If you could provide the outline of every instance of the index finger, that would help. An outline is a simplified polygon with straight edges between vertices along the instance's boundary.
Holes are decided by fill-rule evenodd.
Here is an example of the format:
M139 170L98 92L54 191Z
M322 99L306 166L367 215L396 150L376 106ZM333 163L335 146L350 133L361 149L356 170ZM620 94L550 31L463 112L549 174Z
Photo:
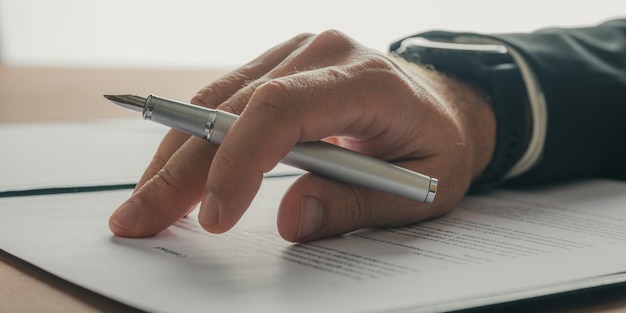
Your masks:
M258 87L252 96L245 110L225 138L215 155L209 174L206 187L206 195L200 210L200 222L207 231L219 233L229 229L237 222L249 205L256 194L263 179L263 173L270 171L298 142L315 141L337 133L343 133L348 128L360 123L371 125L370 121L363 119L363 104L357 95L361 92L359 87L355 86L349 72L342 72L336 68L331 67L292 75L272 80ZM328 92L328 90L341 90L341 92Z

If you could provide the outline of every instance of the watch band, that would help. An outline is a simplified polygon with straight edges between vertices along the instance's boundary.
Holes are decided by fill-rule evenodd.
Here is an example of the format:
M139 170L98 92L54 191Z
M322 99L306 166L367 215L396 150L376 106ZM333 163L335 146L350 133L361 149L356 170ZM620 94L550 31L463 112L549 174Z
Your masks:
M496 120L496 142L494 152L490 163L480 176L472 184L472 190L488 188L500 183L511 169L524 154L528 140L531 121L527 95L523 79L517 66L504 47L491 45L487 46L481 45L454 44L452 41L457 34L444 32L433 32L419 35L424 41L417 41L414 36L395 43L391 47L393 51L408 61L432 67L436 70L475 83L490 94ZM443 44L428 39L444 40Z
M491 94L496 120L496 143L494 152L490 163L477 180L473 184L473 188L488 187L500 183L525 152L529 134L529 119L528 101L524 83L517 67L513 64L503 64L490 67L488 79L490 87L487 91Z

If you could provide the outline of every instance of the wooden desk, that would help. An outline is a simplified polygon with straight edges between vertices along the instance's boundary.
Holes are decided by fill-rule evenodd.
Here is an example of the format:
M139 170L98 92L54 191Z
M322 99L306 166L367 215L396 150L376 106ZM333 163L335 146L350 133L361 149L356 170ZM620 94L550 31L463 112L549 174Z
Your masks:
M225 71L186 71L110 69L69 69L13 68L0 66L0 123L13 123L91 119L96 118L137 117L136 113L118 108L103 98L102 94L133 93L144 95L155 93L167 97L184 100L189 99L202 87L225 73ZM131 312L137 310L64 281L31 265L0 251L0 312ZM626 312L626 286L620 286L548 298L471 311L483 312Z
M207 70L203 71L182 70L102 69L28 68L16 68L0 66L0 123L80 120L98 118L137 117L137 113L121 109L103 98L102 94L123 94L132 93L144 96L153 93L170 98L182 100L189 100L204 86L226 73L226 71Z

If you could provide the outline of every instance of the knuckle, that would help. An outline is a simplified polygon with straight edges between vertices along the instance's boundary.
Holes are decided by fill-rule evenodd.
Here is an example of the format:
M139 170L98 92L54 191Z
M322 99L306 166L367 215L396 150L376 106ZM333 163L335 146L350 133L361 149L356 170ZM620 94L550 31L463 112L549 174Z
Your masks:
M300 42L308 40L314 37L315 35L311 33L300 33L292 38L291 41L294 42Z
M228 101L224 102L218 106L218 109L235 114L240 115L243 111L248 103L248 100L251 92L245 91L241 91L229 98Z
M161 150L158 150L154 155L151 161L151 167L156 169L160 169L164 167L169 160L169 157L164 154Z
M330 29L322 32L312 41L312 45L317 45L317 44L321 45L325 47L329 45L336 47L351 48L354 44L351 38L339 31L334 29Z
M314 59L318 59L326 57L336 58L344 55L355 47L356 43L351 38L339 31L335 30L326 30L315 36L311 37L302 52L304 57L308 60Z
M398 69L390 59L379 53L370 53L363 56L351 63L345 66L347 71L358 74L360 78L381 82L386 82L392 84L397 84L400 77L404 76L399 74Z
M254 81L245 81L239 91L231 96L229 99L218 106L218 109L234 113L239 115L243 112L251 98L258 86L262 85L266 80L265 78L261 78Z
M240 87L239 89L248 85L255 80L247 74L245 72L250 71L255 67L251 66L249 70L247 67L243 67L238 71L232 73L229 76L225 77L223 81L220 81L220 83L225 84L235 85Z
M348 81L351 77L352 76L350 72L342 67L335 66L333 67L328 67L325 72L328 76L328 80L323 80L323 82L328 81L326 82L335 83L344 82Z
M375 69L380 69L391 72L395 70L396 68L390 59L378 53L369 54L369 55L361 61L360 66L366 69L377 68Z
M175 171L167 167L165 167L160 170L157 173L152 179L153 184L149 184L156 187L154 190L161 190L165 188L174 190L175 192L180 191L182 181L177 177L179 177Z
M215 108L220 104L232 96L233 93L246 86L253 81L246 73L245 75L246 67L239 70L228 74L217 81L203 88L192 98L191 102L198 105L211 108Z
M265 113L271 113L284 110L284 103L288 102L287 100L290 96L290 89L293 88L293 83L291 79L285 78L280 78L267 81L256 88L251 97L249 107L254 110Z
M191 103L204 107L213 108L217 107L219 100L224 98L225 96L224 92L215 84L213 84L203 88L192 98Z
M288 94L288 90L290 86L288 82L289 80L285 78L277 78L266 82L261 85L256 89L255 93L265 98L273 98L277 96L286 95Z
M212 163L216 165L216 167L229 171L237 168L241 166L236 159L230 156L238 154L234 150L228 143L224 142L219 148L219 153L216 153Z
M300 33L300 34L293 36L291 39L284 43L285 46L292 50L297 49L307 44L316 37L316 35L312 33Z
M148 175L148 173L150 173L149 175L152 175L154 173L158 173L158 171L165 167L165 166L169 160L169 156L159 149L153 156L151 161L149 165L144 174L144 175ZM154 176L146 176L145 178L148 179L153 179Z
M341 215L336 220L339 224L334 226L339 229L350 230L355 230L375 225L375 203L373 194L371 190L353 186L347 186L349 187L344 189L344 200L343 209L338 211Z

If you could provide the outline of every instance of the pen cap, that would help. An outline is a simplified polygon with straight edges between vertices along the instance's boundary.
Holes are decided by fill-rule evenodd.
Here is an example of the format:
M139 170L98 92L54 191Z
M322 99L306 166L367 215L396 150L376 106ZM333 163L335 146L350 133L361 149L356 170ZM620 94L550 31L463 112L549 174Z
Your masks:
M152 95L150 95L146 100L145 106L143 114L143 118L149 120L180 130L195 136L207 138L209 134L210 125L206 124L215 119L215 110L189 104L168 99Z

